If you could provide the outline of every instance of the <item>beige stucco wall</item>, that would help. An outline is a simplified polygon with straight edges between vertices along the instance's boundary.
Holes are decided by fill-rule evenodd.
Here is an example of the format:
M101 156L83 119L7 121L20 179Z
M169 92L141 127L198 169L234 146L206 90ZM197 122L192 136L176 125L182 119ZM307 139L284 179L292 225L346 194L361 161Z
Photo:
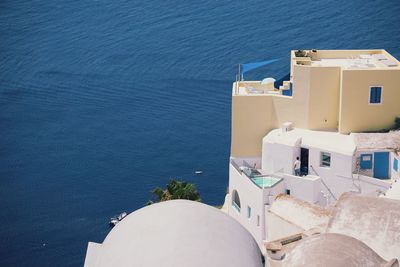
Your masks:
M292 122L294 127L313 129L330 129L337 128L338 120L338 111L340 76L340 68L332 67L317 68L308 66L294 66L293 89L293 97L277 95L233 95L232 100L232 129L231 156L238 157L248 157L261 156L262 148L262 138L271 130L279 127L286 122Z
M293 85L293 97L278 95L238 95L233 92L232 101L232 127L231 156L238 157L248 157L261 156L262 144L262 139L270 130L280 127L285 122L292 122L294 127L315 130L327 130L338 129L341 133L374 130L390 127L393 123L396 116L400 116L400 67L389 69L374 69L344 70L340 67L315 66L294 64L296 59L292 50L291 55L291 78ZM384 50L318 50L315 58L349 58L361 54L368 54L383 53L388 59L397 60ZM383 86L383 105L369 105L369 86ZM258 82L254 82L253 87L261 86Z
M310 68L302 66L295 66L293 72L294 70L293 87L293 97L281 96L274 96L273 99L274 114L276 115L276 124L275 128L279 127L285 122L292 122L294 127L305 128L308 126L308 109L310 77Z
M337 129L339 116L339 97L340 85L341 71L340 67L308 67L310 69L310 90L309 103L308 124L308 128L313 130L324 129Z
M310 68L299 66L294 67L295 78L293 81L293 97L277 95L232 95L232 123L231 146L231 156L238 157L248 157L261 156L262 148L262 138L271 130L280 126L285 122L292 121L295 127L307 128L308 124L308 102L309 90Z
M378 130L392 126L396 116L400 116L400 69L392 70L343 70L342 75L342 84L340 94L340 107L339 130L342 133ZM382 97L382 104L369 104L370 86L383 86Z
M231 146L231 156L236 156L249 157L261 155L261 149L262 139L271 129L275 128L276 123L275 122L273 111L272 97L268 95L233 95L232 100L232 123Z

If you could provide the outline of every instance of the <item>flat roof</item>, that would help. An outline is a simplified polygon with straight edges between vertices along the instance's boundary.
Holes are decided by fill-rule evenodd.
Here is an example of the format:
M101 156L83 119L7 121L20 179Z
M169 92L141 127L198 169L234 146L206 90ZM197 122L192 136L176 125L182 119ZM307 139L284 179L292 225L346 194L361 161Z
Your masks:
M282 144L290 146L295 146L301 138L301 147L310 147L328 151L335 152L347 155L352 155L356 148L353 138L349 135L341 134L337 132L321 131L316 131L296 128L284 133L281 128L270 131L263 139L263 142L276 143Z
M292 60L296 61L298 64L319 67L340 67L344 69L400 69L400 62L386 51L382 49L378 50L303 50L305 54L301 57L296 57L296 50L292 50Z
M377 59L374 55L367 55L365 54L358 57L352 58L334 58L314 60L311 61L311 66L322 66L326 67L339 66L345 69L370 69L379 68L394 67L398 66L397 62L388 59L382 60Z
M400 150L400 131L393 131L386 133L352 133L350 134L353 138L358 150L365 150L372 149L374 150L379 149L389 149Z
M325 227L328 223L331 216L331 212L318 206L287 195L281 195L277 196L275 200L272 204L268 211L273 213L284 219L288 222L297 226L304 230L308 230L317 226L321 227Z

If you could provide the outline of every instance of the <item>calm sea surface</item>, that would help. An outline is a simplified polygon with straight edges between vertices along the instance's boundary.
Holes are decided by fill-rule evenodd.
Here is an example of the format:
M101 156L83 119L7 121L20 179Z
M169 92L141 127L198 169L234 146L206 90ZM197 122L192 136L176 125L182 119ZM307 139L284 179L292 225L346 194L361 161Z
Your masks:
M109 231L107 223L110 216L123 211L132 211L143 206L150 197L149 191L156 186L163 186L171 176L195 182L207 204L222 204L228 182L228 165L230 138L230 105L231 83L235 78L236 64L282 57L281 61L254 72L244 78L282 77L289 72L289 50L299 48L334 49L359 48L383 48L400 58L400 0L370 1L277 1L185 1L25 0L2 0L0 4L0 165L0 266L83 266L88 241L102 242ZM194 175L194 170L204 170L201 176Z

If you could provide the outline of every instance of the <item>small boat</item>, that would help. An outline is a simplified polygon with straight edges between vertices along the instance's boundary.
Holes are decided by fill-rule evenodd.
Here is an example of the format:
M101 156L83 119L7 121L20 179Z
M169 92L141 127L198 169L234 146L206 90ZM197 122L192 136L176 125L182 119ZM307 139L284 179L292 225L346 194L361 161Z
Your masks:
M194 174L199 175L203 173L203 171L199 170L198 170L194 172L196 173Z
M110 225L114 226L119 223L119 222L127 216L127 214L128 213L124 212L120 214L111 218L110 221Z

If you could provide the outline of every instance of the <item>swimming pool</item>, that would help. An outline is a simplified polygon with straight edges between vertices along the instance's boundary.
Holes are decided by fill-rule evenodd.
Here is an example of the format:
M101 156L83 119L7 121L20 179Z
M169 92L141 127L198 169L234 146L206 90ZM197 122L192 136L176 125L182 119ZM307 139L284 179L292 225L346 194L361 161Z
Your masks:
M268 188L272 187L276 184L282 179L280 178L269 176L262 176L264 177L259 177L251 178L259 187L264 188Z

